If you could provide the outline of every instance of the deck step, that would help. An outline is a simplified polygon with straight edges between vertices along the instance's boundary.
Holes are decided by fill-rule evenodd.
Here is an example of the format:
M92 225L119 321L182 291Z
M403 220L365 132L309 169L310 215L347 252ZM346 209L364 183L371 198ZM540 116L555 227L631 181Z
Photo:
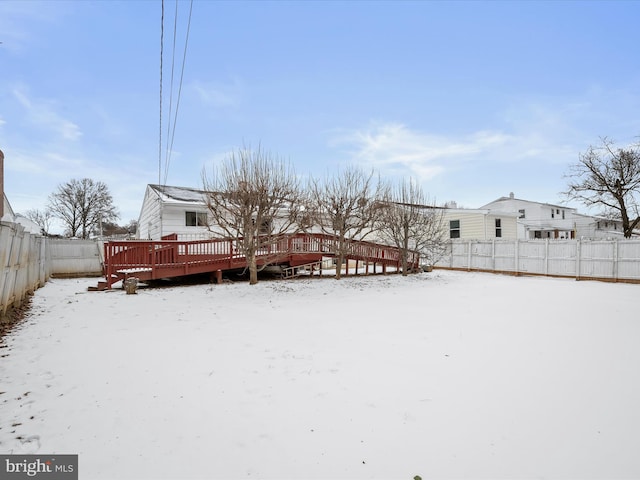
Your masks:
M103 291L108 289L108 283L105 281L98 281L97 286L95 287L92 286L88 287L88 291Z
M321 270L322 261L317 261L305 264L292 267L287 267L283 268L282 278L286 279L293 278L300 276L300 270L313 272Z

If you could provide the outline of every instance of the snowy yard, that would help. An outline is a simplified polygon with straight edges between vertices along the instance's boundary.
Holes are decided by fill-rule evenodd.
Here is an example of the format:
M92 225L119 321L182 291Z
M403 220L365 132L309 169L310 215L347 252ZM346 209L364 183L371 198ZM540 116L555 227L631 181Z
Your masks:
M4 340L0 361L0 453L78 453L81 479L309 478L332 479L495 478L640 478L640 324L637 285L440 271L403 277L397 275L262 282L253 287L245 283L141 289L133 296L122 291L86 292L96 279L53 280L35 293L30 316Z

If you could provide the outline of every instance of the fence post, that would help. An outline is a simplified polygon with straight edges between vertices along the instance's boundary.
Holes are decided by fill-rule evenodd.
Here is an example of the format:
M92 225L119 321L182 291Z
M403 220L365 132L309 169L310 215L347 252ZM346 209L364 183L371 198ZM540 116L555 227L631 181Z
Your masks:
M496 243L495 239L496 238L492 239L492 269L495 273L496 269L495 252L495 243Z
M468 243L468 271L472 271L471 270L472 262L471 264L472 258L472 242L471 239Z
M547 237L545 240L544 262L544 272L545 276L548 275L549 255L549 240Z
M576 280L580 280L581 258L581 240L577 238L576 245Z
M449 240L449 247L450 251L449 260L449 267L453 268L453 244L454 246L453 240Z
M613 277L616 282L618 279L618 268L619 254L619 250L618 239L615 239L613 243L613 260L612 264L613 272Z
M514 271L515 275L518 275L519 269L519 241L520 240L516 239L514 245L515 249L514 256Z

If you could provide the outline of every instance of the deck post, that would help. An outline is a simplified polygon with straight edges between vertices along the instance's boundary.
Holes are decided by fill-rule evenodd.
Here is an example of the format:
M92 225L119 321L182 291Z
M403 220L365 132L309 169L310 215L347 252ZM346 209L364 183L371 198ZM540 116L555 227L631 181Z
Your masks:
M155 278L156 264L156 250L155 245L157 245L153 242L151 242L149 247L150 251L151 263L152 278Z
M104 260L106 268L105 271L105 275L107 283L107 288L111 290L112 282L111 272L112 268L111 265L110 258L108 255L108 246L109 242L105 242L103 246L104 250Z
M215 276L216 280L216 284L222 284L222 270L218 269L217 271L216 269Z

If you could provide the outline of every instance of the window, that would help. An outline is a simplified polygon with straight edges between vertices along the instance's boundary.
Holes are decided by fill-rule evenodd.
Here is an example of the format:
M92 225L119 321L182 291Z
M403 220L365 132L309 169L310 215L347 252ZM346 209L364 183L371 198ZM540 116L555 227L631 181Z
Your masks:
M565 217L565 210L562 210L562 218L564 221Z
M187 211L185 214L185 226L207 226L207 214L202 212Z
M450 223L450 238L454 239L455 238L460 238L460 221L458 220L452 220L448 223Z
M517 212L519 212L519 217L517 218L524 219L525 217L525 209L521 209Z
M551 209L551 218L555 218L555 210L553 209Z
M495 219L495 234L496 238L501 238L502 236L501 219Z
M272 230L272 223L271 219L263 219L260 224L258 230L258 234L263 235L270 234ZM254 226L256 222L256 219L252 217L252 222Z

